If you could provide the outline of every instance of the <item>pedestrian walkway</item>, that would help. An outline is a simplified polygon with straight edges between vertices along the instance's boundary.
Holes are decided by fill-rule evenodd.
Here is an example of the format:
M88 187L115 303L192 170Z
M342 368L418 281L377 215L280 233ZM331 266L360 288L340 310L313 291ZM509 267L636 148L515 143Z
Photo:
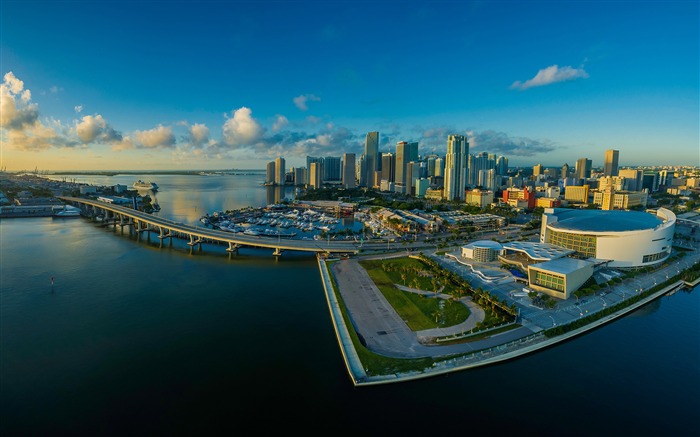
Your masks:
M469 317L462 323L448 327L427 329L416 332L419 341L424 342L437 338L451 336L458 334L463 334L475 328L477 323L482 322L485 318L485 314L482 308L475 304L470 296L466 296L459 299L460 302L468 307L470 311ZM437 293L408 287L397 284L393 284L399 289L405 291L435 297L442 299L452 299L451 295L439 292L445 288L443 286Z

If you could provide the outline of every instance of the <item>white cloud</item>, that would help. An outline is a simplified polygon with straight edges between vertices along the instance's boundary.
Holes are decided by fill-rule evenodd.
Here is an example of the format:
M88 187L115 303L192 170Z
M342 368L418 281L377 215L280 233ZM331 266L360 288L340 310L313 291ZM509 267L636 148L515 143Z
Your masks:
M202 124L194 123L190 128L189 134L191 143L196 146L200 146L207 143L209 140L210 130L206 125Z
M277 115L274 124L273 122L272 130L273 132L277 132L287 126L289 123L288 119L285 116L281 115Z
M37 121L31 128L19 130L11 130L7 132L6 141L0 142L3 148L7 147L11 149L25 151L43 151L49 149L54 146L66 146L64 139L59 136L54 129L45 126Z
M320 101L320 98L318 97L313 94L306 94L304 95L300 95L294 98L293 101L296 106L301 110L304 111L308 110L308 107L307 102L310 101Z
M263 133L263 129L259 124L252 116L252 111L246 107L242 107L233 112L233 117L228 119L223 126L223 138L225 143L231 146L237 146L250 145L259 139Z
M82 105L78 105L74 107L75 112L77 113L81 113L83 109L83 106Z
M588 73L582 68L577 69L570 66L559 68L558 65L553 65L543 69L539 70L537 74L531 79L524 82L516 81L511 85L510 89L516 89L523 90L534 87L543 86L558 82L575 80L576 79L589 77Z
M83 117L81 122L76 125L76 133L79 139L85 143L93 142L98 136L107 126L106 122L101 115L97 114L95 117L91 116L87 116Z
M145 131L136 131L134 134L138 143L147 148L168 147L175 145L176 140L171 128L169 127L159 126L153 129Z
M98 114L94 116L84 116L76 125L75 132L79 139L84 143L91 143L95 142L100 143L112 143L122 141L122 135L110 127L106 121L101 115Z
M4 75L4 80L0 87L0 128L12 130L19 130L24 128L33 126L38 120L38 110L36 105L30 103L31 93L29 90L24 90L24 83L13 75L12 71Z

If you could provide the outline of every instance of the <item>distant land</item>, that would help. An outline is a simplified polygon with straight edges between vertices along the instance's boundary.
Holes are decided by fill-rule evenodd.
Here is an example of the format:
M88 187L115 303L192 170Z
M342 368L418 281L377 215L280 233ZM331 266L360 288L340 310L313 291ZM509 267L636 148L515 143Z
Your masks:
M43 173L41 174L62 175L77 175L75 174L86 175L115 176L122 174L139 174L180 175L198 175L227 174L243 175L246 174L258 174L267 170L261 169L228 169L226 170L142 170L136 171L132 170L96 171L89 170L63 171L55 171Z

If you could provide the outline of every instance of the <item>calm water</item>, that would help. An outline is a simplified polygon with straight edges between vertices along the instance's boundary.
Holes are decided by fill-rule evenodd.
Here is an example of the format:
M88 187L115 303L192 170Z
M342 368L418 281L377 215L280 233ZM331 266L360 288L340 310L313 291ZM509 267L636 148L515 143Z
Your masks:
M665 297L624 318L584 336L512 362L419 381L376 387L352 387L332 327L314 256L286 253L277 262L268 250L243 249L238 257L230 257L219 245L192 252L182 240L159 249L157 239L139 241L81 219L40 218L0 220L0 434L5 435L161 435L236 432L253 425L255 434L283 429L337 433L340 429L365 435L435 433L546 435L699 436L700 363L699 290ZM268 204L266 189L254 182L254 177L159 176L161 215L193 222L205 212L251 206ZM320 424L328 420L339 428L329 430Z

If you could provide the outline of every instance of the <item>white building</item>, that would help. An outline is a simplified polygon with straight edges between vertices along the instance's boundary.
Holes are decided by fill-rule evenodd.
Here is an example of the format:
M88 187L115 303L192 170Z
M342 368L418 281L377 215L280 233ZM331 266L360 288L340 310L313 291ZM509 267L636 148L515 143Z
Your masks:
M574 250L581 256L596 260L598 262L608 262L608 266L626 268L651 266L662 262L668 258L671 252L676 220L675 214L669 210L660 207L655 215L647 212L614 210L588 210L553 208L547 208L542 216L540 241L544 243L548 243Z

